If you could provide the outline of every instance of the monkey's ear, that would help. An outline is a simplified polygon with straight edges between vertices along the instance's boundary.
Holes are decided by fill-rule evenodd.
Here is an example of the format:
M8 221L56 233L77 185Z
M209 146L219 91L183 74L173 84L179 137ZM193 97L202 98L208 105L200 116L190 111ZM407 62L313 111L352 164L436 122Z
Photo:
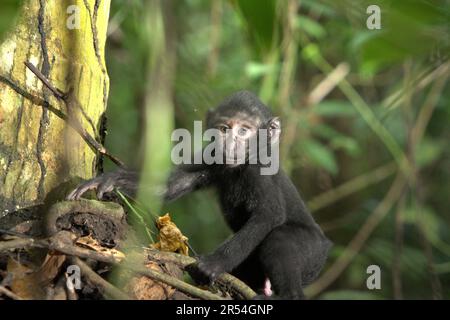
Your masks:
M275 117L270 120L269 119L268 125L269 135L271 138L275 138L276 141L279 138L281 130L281 125L279 117Z
M270 129L281 129L281 126L279 117L273 117L273 118L269 120L268 125Z
M279 117L275 117L271 119L270 119L268 123L268 126L269 130L279 130L281 129L281 125Z

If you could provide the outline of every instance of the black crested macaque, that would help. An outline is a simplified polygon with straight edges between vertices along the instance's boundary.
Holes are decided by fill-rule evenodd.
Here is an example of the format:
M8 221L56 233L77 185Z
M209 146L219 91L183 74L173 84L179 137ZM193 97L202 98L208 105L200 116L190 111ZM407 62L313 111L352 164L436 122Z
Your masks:
M282 170L278 170L275 174L263 175L260 169L265 166L258 161L252 164L251 159L256 157L246 148L244 163L238 161L239 155L230 156L230 152L255 138L260 129L265 129L268 148L278 143L280 132L280 122L262 102L252 92L240 91L223 101L215 110L209 111L207 118L207 128L217 128L220 132L222 141L218 141L223 151L224 164L205 164L179 165L169 177L164 198L168 201L176 199L192 191L209 186L214 186L218 192L224 217L234 235L217 248L213 253L202 256L196 264L188 268L189 273L199 282L211 282L224 272L231 272L261 294L258 298L265 298L263 294L268 277L276 297L287 299L304 299L303 288L317 277L327 258L331 243L326 237L309 212L292 182ZM138 182L138 174L131 172L120 170L116 172L104 174L87 182L75 189L67 198L77 199L89 189L97 189L97 195L100 199L105 192L111 192L115 187L131 194L136 190Z

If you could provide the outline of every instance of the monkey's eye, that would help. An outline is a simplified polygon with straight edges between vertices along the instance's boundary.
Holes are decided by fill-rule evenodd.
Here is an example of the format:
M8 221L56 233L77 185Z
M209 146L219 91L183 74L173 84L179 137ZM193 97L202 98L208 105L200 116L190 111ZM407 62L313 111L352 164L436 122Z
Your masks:
M238 133L240 136L245 136L247 134L248 130L247 128L241 127L243 128L239 128Z
M217 127L222 133L226 133L226 132L228 128L226 125L220 125Z

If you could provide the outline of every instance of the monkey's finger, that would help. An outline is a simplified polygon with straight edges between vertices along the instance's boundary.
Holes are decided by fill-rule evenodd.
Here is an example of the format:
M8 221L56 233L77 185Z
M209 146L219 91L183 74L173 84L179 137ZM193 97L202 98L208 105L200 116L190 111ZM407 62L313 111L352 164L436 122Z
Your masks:
M66 198L68 200L79 200L82 195L89 190L95 189L98 187L99 183L97 179L93 179L81 185L72 191Z
M114 189L115 184L113 179L107 179L106 181L100 184L97 188L97 197L98 199L102 199L104 194L107 193L112 192Z
M199 284L204 285L210 285L214 282L215 278L214 277L214 273L212 274L208 272L205 267L204 263L200 261L201 262L196 262L189 265L185 267L185 269L195 281Z

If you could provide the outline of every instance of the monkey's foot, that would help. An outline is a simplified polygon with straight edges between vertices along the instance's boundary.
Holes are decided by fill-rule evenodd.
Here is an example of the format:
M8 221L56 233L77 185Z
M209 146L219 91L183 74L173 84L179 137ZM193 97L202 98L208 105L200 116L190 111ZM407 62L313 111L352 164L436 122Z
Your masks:
M224 272L223 268L221 263L207 257L201 257L198 262L188 265L185 269L197 283L202 284L212 284L213 281L217 279L218 276Z

